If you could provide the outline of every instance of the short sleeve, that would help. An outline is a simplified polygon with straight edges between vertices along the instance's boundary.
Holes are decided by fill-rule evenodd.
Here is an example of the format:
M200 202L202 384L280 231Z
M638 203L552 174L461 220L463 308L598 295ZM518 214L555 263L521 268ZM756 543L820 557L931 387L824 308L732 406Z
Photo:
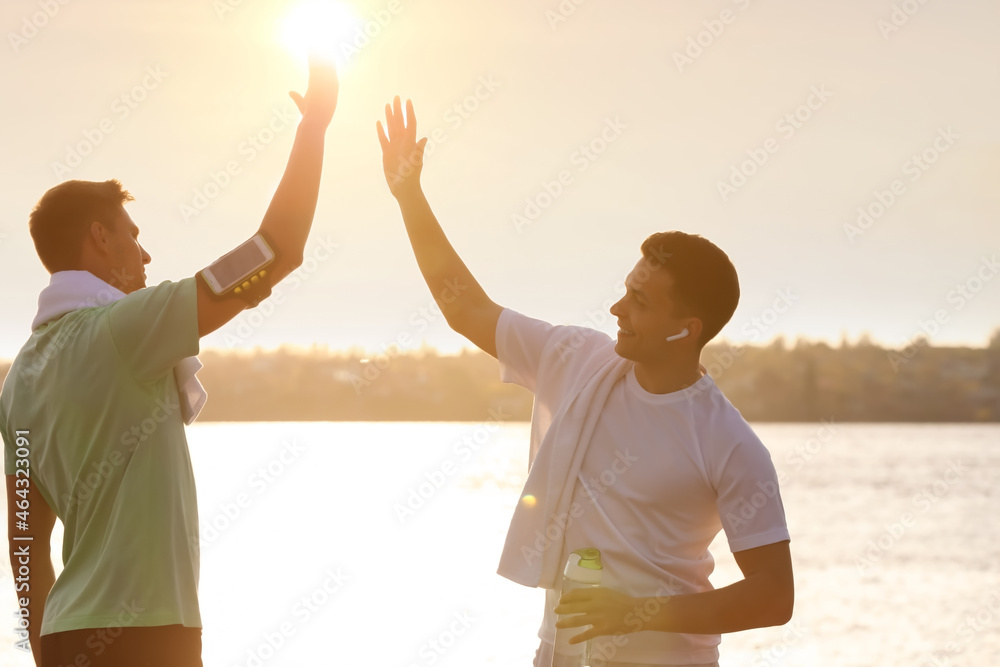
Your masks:
M732 450L723 467L716 483L718 512L732 552L737 552L790 539L779 489L777 475L768 451L758 439L752 437L741 441Z
M546 322L528 317L509 309L504 309L498 319L496 335L497 356L501 369L501 379L505 382L517 384L533 392L535 391L537 376L544 349L556 327Z
M614 354L614 341L604 333L582 326L555 325L528 317L509 309L504 309L498 319L496 335L497 357L500 363L502 381L517 384L538 395L540 376L550 392L558 392L582 378L587 378L605 361L607 354Z
M167 374L181 359L196 355L199 350L197 315L197 297L195 277L175 282L166 281L156 286L142 289L127 295L110 306L108 317L112 338L123 361L132 371L137 380L144 382L152 381Z

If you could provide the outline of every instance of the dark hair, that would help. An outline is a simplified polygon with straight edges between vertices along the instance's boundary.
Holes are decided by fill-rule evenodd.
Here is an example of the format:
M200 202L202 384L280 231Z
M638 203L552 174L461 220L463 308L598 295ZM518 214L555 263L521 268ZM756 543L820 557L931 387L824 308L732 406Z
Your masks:
M37 203L29 218L29 229L39 258L50 273L76 269L84 239L92 222L99 221L112 231L116 229L116 222L121 205L135 198L116 180L112 179L104 182L73 180L62 183L48 190Z
M702 319L703 327L699 342L703 345L716 336L733 315L739 300L739 284L736 270L729 258L720 248L701 236L677 231L669 231L652 234L640 245L643 257L666 269L673 279L673 296L678 308L677 316L694 316Z

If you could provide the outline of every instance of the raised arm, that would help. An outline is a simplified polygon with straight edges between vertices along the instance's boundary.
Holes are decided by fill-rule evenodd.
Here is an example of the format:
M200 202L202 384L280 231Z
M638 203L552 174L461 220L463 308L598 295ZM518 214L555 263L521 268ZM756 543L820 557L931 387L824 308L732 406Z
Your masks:
M301 265L306 242L314 216L318 196L323 160L325 134L336 108L339 90L337 74L333 65L316 61L310 64L309 84L305 97L294 92L290 94L303 116L299 125L286 169L258 230L267 239L275 253L275 259L268 268L267 282L272 286L284 278ZM207 286L198 279L198 320L199 335L203 336L217 329L233 318L247 306L239 297L219 298L213 295Z
M489 298L450 243L433 213L421 187L420 182L426 138L417 141L416 120L411 101L407 101L405 119L398 95L392 105L386 104L386 128L377 122L377 130L383 153L383 168L390 191L399 204L406 229L419 268L427 285L450 327L492 356L497 357L495 337L497 324L502 308Z
M55 520L55 515L28 475L6 475L6 490L9 557L19 610L27 609L27 617L17 616L16 626L23 628L22 619L27 622L28 637L36 666L41 667L40 646L40 632L46 599L55 579L55 575L50 555L50 539Z

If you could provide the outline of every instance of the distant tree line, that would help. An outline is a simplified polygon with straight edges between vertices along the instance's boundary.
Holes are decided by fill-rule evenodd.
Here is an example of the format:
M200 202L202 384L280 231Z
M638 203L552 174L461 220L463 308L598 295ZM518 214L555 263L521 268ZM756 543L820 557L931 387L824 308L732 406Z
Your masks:
M901 350L883 348L863 338L859 343L833 346L820 342L797 341L789 345L781 338L766 346L736 346L724 343L708 345L701 360L725 394L749 422L786 422L830 420L845 422L1000 422L1000 329L987 348L934 347L921 340ZM532 396L526 390L500 382L497 361L478 350L443 356L431 350L367 357L361 352L332 352L323 348L281 348L273 351L229 352L206 350L200 356L206 366L198 373L210 396L200 421L482 421L497 417L510 421L529 420ZM0 374L5 377L10 363L0 363Z

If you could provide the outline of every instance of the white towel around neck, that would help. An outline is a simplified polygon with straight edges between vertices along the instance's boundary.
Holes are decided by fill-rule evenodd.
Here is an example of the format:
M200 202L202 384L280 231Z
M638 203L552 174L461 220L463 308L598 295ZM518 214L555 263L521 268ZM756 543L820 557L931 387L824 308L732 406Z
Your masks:
M87 271L60 271L52 274L49 285L39 294L38 311L31 325L32 331L53 320L78 309L105 306L126 296L124 293ZM207 401L207 393L195 375L204 364L195 356L182 359L173 368L179 395L182 417L185 424L190 425L195 420Z
M540 444L531 442L532 452L537 448L523 491L511 521L497 573L509 579L529 587L556 588L564 564L559 562L563 549L566 520L569 516L577 477L601 412L615 384L624 377L633 364L611 352L573 399L567 402L554 417ZM536 545L545 545L544 549L536 549Z

